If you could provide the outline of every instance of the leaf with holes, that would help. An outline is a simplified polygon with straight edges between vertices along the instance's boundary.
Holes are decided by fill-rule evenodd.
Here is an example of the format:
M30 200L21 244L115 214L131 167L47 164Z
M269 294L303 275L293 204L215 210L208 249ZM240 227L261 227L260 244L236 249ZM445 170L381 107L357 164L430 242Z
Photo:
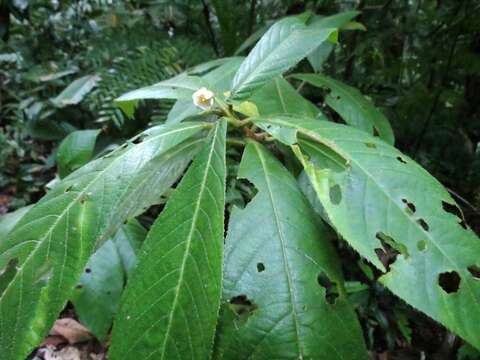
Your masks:
M114 237L106 242L92 255L87 264L84 272L75 288L72 300L76 312L81 322L102 342L111 326L114 316L117 312L126 277L135 266L139 249L146 235L146 230L137 220L133 219L120 227Z
M119 229L112 239L116 246L122 263L122 266L128 276L131 272L136 264L139 251L147 233L146 229L135 219L131 219Z
M224 305L216 353L217 359L363 359L367 358L360 328L352 308L346 299L339 262L325 230L316 219L306 200L297 186L294 178L261 144L252 142L247 145L241 162L238 177L252 181L259 192L243 210L235 209L231 214L225 252L224 291Z
M480 264L480 241L464 223L459 209L445 188L419 165L386 143L365 133L343 125L309 120L301 121L287 117L257 121L259 126L278 134L278 126L296 135L299 147L295 147L330 221L343 238L363 256L385 273L379 280L394 293L407 302L437 320L475 346L480 348L480 334L477 327L480 322L480 284L478 271ZM329 156L334 151L336 158Z
M159 126L148 130L135 140L136 144L127 144L110 154L86 165L67 177L54 188L19 221L6 240L0 243L0 270L9 270L9 281L0 293L0 347L2 351L2 359L10 360L24 359L34 347L38 345L64 306L79 278L93 250L115 232L122 223L156 202L181 174L204 138L195 136L212 125L203 123L185 123L173 126Z
M202 151L196 158L150 231L141 252L138 267L134 270L123 299L121 309L114 326L109 359L170 359L174 358L207 359L211 353L221 293L221 277L223 244L225 179L226 168L225 159L225 146L226 120L220 120L212 130L209 138Z
M314 86L328 88L330 91L325 99L326 103L341 116L346 123L357 128L367 132L367 133L380 136L383 140L390 144L394 144L394 138L393 131L387 118L368 100L356 89L324 75L316 74L297 74L293 76L298 79L306 82Z
M291 17L279 21L272 26L263 36L241 65L234 78L231 93L233 99L241 99L248 98L254 90L260 87L272 79L282 74L295 65L309 54L322 43L328 40L331 35L336 33L336 29L311 29L306 26L303 21L296 17Z
M89 260L85 269L73 293L72 301L79 319L98 340L103 341L111 326L113 317L117 311L124 284L124 272L119 254L113 240L108 240L95 252Z

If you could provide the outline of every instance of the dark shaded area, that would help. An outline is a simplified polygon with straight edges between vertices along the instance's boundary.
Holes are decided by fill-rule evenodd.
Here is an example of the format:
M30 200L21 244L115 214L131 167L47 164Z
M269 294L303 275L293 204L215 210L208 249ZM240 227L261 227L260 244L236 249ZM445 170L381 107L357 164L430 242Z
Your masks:
M452 271L450 272L446 272L439 274L438 279L439 286L447 293L449 294L457 292L460 286L461 280L461 278L457 271Z
M328 303L333 305L338 297L339 295L336 283L332 281L331 280L325 272L321 272L317 277L317 281L319 285L325 289L325 298Z
M237 316L244 317L242 316L247 316L253 313L258 307L254 302L247 297L248 296L243 294L231 298L229 302L231 308Z
M170 2L114 1L89 2L90 8L78 6L78 1L0 1L0 55L9 55L0 58L0 214L38 201L45 193L47 184L56 174L55 153L59 143L72 130L97 128L102 130L95 151L96 155L120 144L147 126L163 122L173 102L144 102L129 120L113 103L113 99L127 91L166 79L193 65L218 56L230 56L246 38L271 20L308 11L322 16L355 9L363 12L355 20L363 24L367 31L341 31L339 38L340 43L324 62L322 72L357 88L371 99L387 116L395 130L395 145L408 156L397 156L398 168L408 163L410 158L420 163L446 187L457 204L442 201L443 210L457 217L460 226L480 233L480 30L478 25L480 2L472 0L362 0L358 1L314 0L277 2L225 0L231 25L222 32L212 1ZM377 282L382 273L361 258L342 241L336 243L347 280L347 291L358 312L367 344L374 357L383 359L456 359L466 347L462 341L440 325L399 300ZM231 146L228 150L226 229L233 205L242 208L256 195L256 188L247 181L235 179L242 152L241 147ZM102 82L79 103L59 108L50 101L76 79L91 74L101 74ZM379 231L376 236L382 246L374 250L388 271L399 255L408 256L399 239L394 239ZM246 318L254 314L258 306L244 294L231 298L228 304L238 317ZM438 285L449 297L461 288L461 276L454 271L438 274ZM268 146L297 177L300 167L288 148ZM338 294L337 286L322 272L315 281L326 290L326 300L333 304ZM148 227L162 210L165 198L162 203L152 207L139 220ZM344 201L340 185L330 187L330 199L335 206ZM16 271L14 263L9 263L0 275L0 289ZM314 89L305 87L301 92L316 104L325 99ZM401 199L410 216L416 213L415 199ZM480 279L480 265L474 263L466 269L472 277ZM254 264L259 277L268 275L267 262ZM426 238L415 245L418 251L429 251L430 244ZM423 230L430 231L427 215L416 220ZM364 151L375 152L379 146L366 141ZM75 317L74 308L69 304L62 316ZM311 71L310 65L305 61L298 66L300 70ZM336 121L341 122L339 116L324 109ZM27 8L19 8L18 4L28 4ZM334 170L343 171L346 164ZM143 141L137 137L132 143Z

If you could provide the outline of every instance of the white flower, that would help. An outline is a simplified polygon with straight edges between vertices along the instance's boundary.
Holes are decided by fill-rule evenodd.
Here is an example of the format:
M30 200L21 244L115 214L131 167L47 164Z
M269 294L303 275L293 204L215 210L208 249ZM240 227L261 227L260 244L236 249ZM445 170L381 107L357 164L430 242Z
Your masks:
M195 106L199 107L204 110L210 108L213 104L214 97L214 93L206 88L204 86L192 94L193 102L194 102Z

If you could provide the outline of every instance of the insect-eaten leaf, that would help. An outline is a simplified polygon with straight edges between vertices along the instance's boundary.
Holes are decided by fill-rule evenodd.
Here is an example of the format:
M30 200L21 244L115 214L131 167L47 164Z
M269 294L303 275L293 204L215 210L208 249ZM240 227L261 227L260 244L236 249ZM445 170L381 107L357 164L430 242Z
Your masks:
M219 359L246 359L250 358L271 359L311 358L316 359L367 359L360 328L354 312L345 295L339 261L324 229L318 221L291 174L260 143L250 142L244 151L238 174L239 178L247 179L257 187L258 193L242 210L234 209L231 214L226 241L223 297L224 301L215 351ZM329 279L329 284L317 281L320 274Z
M273 126L294 129L297 136L297 152L318 198L332 225L345 240L364 257L385 274L379 280L395 294L411 305L427 314L480 349L480 334L477 330L480 319L480 282L469 270L470 266L478 264L480 241L471 230L462 226L461 221L451 206L455 203L446 189L417 163L383 141L365 132L340 124L278 117L265 121ZM325 146L347 160L348 166L343 172L337 173L323 167L326 162L331 160L324 151ZM330 195L331 184L338 185L343 199L337 203Z

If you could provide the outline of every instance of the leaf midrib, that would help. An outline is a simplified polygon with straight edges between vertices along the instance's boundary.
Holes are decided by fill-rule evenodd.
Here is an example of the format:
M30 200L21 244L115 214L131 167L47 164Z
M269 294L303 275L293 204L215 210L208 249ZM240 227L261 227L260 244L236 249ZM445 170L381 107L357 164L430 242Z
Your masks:
M279 83L280 80L278 78L274 80L274 81L279 97L283 110L286 114L288 112L287 109L283 95L280 88Z
M290 122L280 119L267 119L266 121L279 125L294 129L312 139L330 148L344 157L355 163L362 171L364 171L374 184L376 184L390 202L394 203L396 207L402 210L396 202L390 200L390 198L384 188L375 181L373 176L362 167L355 159L350 156L348 151L346 152L341 149L334 143L316 134L314 131L299 125L295 126ZM431 242L445 257L455 270L463 272L447 254L443 250L432 237L431 232L424 232ZM469 296L473 299L473 303L480 308L480 302L476 298L470 286L470 282L466 282L467 284ZM419 227L421 225L415 224L415 229L422 231ZM409 215L402 211L400 212L406 217ZM321 130L323 127L317 127L317 130ZM409 224L412 220L408 217Z
M168 80L155 84L138 89L130 91L118 97L115 101L120 102L132 101L137 100L141 100L141 98L137 98L129 99L133 94L140 93L147 90L149 91L156 90L174 90L172 91L181 90L187 90L193 92L198 90L198 86L190 86L193 84L184 85L186 84L182 82L177 82L181 79L175 79L176 81L172 81ZM198 81L199 86L206 85L204 80L202 78L195 76L188 76L193 80Z
M377 185L377 188L383 193L385 197L399 209L401 214L408 219L409 223L413 224L415 229L419 230L429 238L431 243L436 247L445 258L454 268L454 269L463 273L459 266L455 263L435 240L432 236L431 232L421 230L416 222L412 222L412 218L408 214L404 212L400 205L391 199L387 192L382 185L375 181L374 175L372 175L351 156L350 155L350 160L354 163L367 175L371 182ZM329 140L323 138L319 138L316 134L309 130L302 127L298 127L299 131L304 133L307 136L318 142L322 143L330 148L335 149L337 145L331 144ZM479 300L475 297L472 289L469 282L467 282L468 292L474 303L480 309L480 304Z
M309 28L305 27L298 26L298 28L296 28L292 31L280 42L276 48L272 51L262 60L255 66L253 70L242 79L239 79L232 92L237 95L241 89L244 88L246 84L250 84L253 82L252 80L262 70L265 63L270 60L273 55L275 55L279 48L285 44L285 42L298 33L305 32L316 32L313 30L306 30ZM324 29L320 31L325 31ZM240 66L240 70L242 70Z
M286 247L283 230L280 221L277 208L274 199L270 178L268 174L266 163L265 159L259 148L259 144L255 142L255 149L259 157L264 173L268 191L270 202L273 210L276 226L281 244L281 248L285 272L287 278L290 301L292 305L292 316L295 329L295 333L297 338L297 347L299 354L299 356L303 356L303 350L301 346L300 336L298 324L298 316L296 312L296 300L294 292L291 290L294 288L291 277L290 273L290 269L288 264L288 260L285 251Z
M78 195L58 216L41 239L37 243L35 247L27 257L21 266L17 270L17 274L19 275L22 273L25 266L27 264L31 257L35 255L37 251L41 246L44 242L46 237L53 231L60 221L65 215L78 201L98 179L102 176L115 164L124 158L121 155L120 157L116 158L95 176ZM157 140L162 137L173 134L173 133L180 132L198 127L203 127L203 124L196 124L189 127L185 127L160 134L144 141L142 145L152 141ZM7 286L4 291L0 297L0 306L5 295L11 287L15 282L14 278ZM132 147L130 151L134 151L135 147ZM8 249L0 254L0 256L4 254Z
M197 200L195 206L192 222L189 233L187 237L187 245L182 260L178 283L175 292L175 296L172 305L169 317L166 331L164 335L164 339L161 350L162 351L160 360L163 360L165 355L167 342L169 338L173 320L173 316L177 308L181 284L182 286L186 265L186 261L190 252L191 243L192 243L193 234L197 224L201 201L203 198L206 187L206 183L208 176L216 143L216 141L219 129L219 125L217 124L215 131L212 137L211 147L209 153L207 161L205 166L205 170L200 187ZM145 359L149 358L159 350L156 350Z

